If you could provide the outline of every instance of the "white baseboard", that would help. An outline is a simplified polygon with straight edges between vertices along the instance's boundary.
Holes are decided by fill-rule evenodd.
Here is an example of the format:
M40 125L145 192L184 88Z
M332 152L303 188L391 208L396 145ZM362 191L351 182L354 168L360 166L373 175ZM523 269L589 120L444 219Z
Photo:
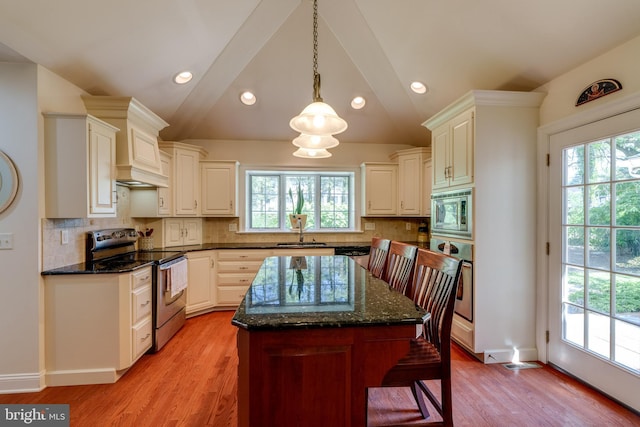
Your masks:
M8 375L0 375L0 394L27 393L38 392L45 388L44 372L39 373L12 374Z
M493 350L485 350L484 355L484 364L505 363L509 363L513 361L515 350L513 349L497 349ZM519 348L518 350L519 361L537 361L538 357L537 350L534 348Z
M116 371L112 369L88 369L86 370L70 370L48 371L45 377L47 386L65 386L78 385L115 383L127 370Z

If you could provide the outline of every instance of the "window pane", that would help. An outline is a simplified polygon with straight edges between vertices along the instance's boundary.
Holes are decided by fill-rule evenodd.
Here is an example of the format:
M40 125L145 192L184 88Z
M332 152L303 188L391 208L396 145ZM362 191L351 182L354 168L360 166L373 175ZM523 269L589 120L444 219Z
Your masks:
M621 364L637 371L640 370L640 326L627 323L619 320L614 320L616 338L615 353L615 361Z
M590 185L587 187L589 193L588 208L589 225L608 225L611 223L610 218L611 209L610 202L611 204L610 184L601 184L599 185Z
M346 176L323 176L321 179L321 192L320 196L321 202L320 210L321 220L320 228L350 228L350 214L349 210L350 204L350 199L349 195L350 187L350 179Z
M566 232L565 236L567 249L565 262L570 264L579 265L584 265L584 235L585 231L584 227L564 227Z
M623 180L621 179L640 178L640 131L635 132L619 136L615 138L616 158L616 179Z
M610 356L610 317L591 312L588 312L588 349L604 357L609 358Z
M615 222L617 226L640 226L640 181L630 181L632 182L617 183L615 186L616 195L615 210Z
M640 229L616 229L616 248L615 252L616 256L614 269L619 272L623 272L640 276ZM637 299L640 299L640 295L639 293ZM640 289L637 291L640 293Z
M563 306L563 338L568 341L580 346L584 346L584 310L565 303Z
M587 230L589 240L588 253L588 265L591 267L610 270L610 228L601 227L601 228L588 227Z
M617 274L614 275L615 281L616 309L616 317L638 325L640 326L640 277L636 277Z
M608 139L588 144L589 156L589 182L593 183L596 182L601 182L610 181L611 177L611 147Z
M584 269L575 267L565 266L565 284L563 287L563 301L567 301L580 306L584 306Z
M250 223L250 228L279 228L279 176L266 176L250 175L250 204L251 208Z
M564 189L565 195L565 214L564 223L570 225L580 225L584 224L584 187L573 187Z
M584 183L584 147L583 145L564 150L564 185L575 185Z
M603 313L610 313L611 293L610 272L604 272L587 269L588 279L587 293L588 297L587 308Z

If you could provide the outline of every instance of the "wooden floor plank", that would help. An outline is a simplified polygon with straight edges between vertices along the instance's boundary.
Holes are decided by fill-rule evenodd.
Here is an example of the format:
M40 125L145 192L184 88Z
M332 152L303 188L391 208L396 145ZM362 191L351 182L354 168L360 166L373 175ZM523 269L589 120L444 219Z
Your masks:
M216 312L188 319L186 325L159 353L145 355L115 384L47 388L40 393L0 394L0 403L45 404L70 403L71 427L118 426L235 427L237 423L237 371L236 328L231 325L232 312ZM500 365L484 365L454 345L452 382L454 405L454 423L458 427L622 426L640 426L640 417L586 386L547 366L541 368L511 371ZM406 422L415 425L423 423L408 388L370 389L369 422L370 427L391 426Z

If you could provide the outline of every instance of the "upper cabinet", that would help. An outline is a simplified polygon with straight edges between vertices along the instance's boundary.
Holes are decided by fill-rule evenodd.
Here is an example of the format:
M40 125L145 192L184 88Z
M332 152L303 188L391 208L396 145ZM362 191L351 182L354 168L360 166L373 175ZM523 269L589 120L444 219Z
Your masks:
M54 218L116 217L115 165L117 128L89 115L78 115L45 113L45 155L46 217Z
M162 169L158 145L158 139L159 131L169 125L133 97L89 96L83 98L87 111L91 114L119 128L116 140L116 180L125 183L142 183L165 188L168 184L168 177L162 174Z
M398 181L397 200L398 204L397 211L398 215L405 216L421 216L425 214L426 206L427 202L430 197L430 187L429 194L425 196L425 183L424 176L425 161L430 158L431 151L427 148L416 148L398 151L391 156L391 160L398 161Z
M473 180L474 119L474 109L470 108L443 123L432 130L432 178L432 190L471 184Z
M206 157L207 153L203 148L193 145L176 142L159 142L160 149L171 155L172 159L171 163L173 176L170 185L171 189L173 209L172 216L199 216L201 209L200 170L200 159Z
M362 208L363 216L393 216L397 215L398 209L397 195L398 187L398 165L394 163L363 163L361 166L362 188Z
M236 200L237 196L237 176L238 162L234 161L203 161L200 163L201 171L201 179L202 195L201 214L204 216L237 216Z

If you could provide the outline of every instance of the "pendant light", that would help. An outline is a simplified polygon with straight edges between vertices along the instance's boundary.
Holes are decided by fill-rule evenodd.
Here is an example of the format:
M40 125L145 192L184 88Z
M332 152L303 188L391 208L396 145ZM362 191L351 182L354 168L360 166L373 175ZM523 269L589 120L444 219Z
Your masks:
M293 140L293 144L300 148L293 154L298 157L321 158L332 156L326 149L336 147L340 142L332 136L347 130L347 122L339 117L333 108L324 102L320 94L320 88L321 84L320 75L317 70L318 66L317 17L317 0L313 0L313 72L314 76L313 85L313 102L306 107L299 115L291 119L290 127L301 134Z

